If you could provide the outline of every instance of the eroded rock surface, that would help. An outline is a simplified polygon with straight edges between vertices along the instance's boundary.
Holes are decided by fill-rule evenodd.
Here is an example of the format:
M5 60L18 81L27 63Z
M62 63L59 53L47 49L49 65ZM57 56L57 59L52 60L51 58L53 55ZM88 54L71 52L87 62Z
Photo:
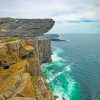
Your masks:
M0 36L23 36L21 37L25 36L23 37L28 36L40 36L44 34L42 33L45 33L49 31L52 27L54 25L54 21L51 19L20 19L6 18L0 18Z
M39 54L41 53L42 55L46 54L41 50L37 50L39 49L38 42L35 41L35 42L31 39L27 40L22 39L18 39L14 41L4 42L6 43L0 43L1 47L2 53L0 53L0 60L1 64L0 73L0 100L7 100L5 99L14 100L23 100L23 98L27 100L29 99L27 98L34 100L55 100L54 96L53 95L46 82L46 80L43 74L43 73L40 68L40 58L38 54L37 56L37 52ZM3 65L2 64L5 60L6 62L6 64L10 67L7 69L3 69ZM42 58L44 59L44 55ZM33 44L31 43L34 42ZM42 47L41 49L43 49Z
M48 39L42 36L43 34L51 29L54 23L55 22L51 19L22 19L4 18L0 18L0 37L2 38L0 41L0 100L55 100L55 98L48 86L46 82L46 80L40 68L40 64L44 62L48 62L51 61L51 41ZM11 36L10 38L8 37Z

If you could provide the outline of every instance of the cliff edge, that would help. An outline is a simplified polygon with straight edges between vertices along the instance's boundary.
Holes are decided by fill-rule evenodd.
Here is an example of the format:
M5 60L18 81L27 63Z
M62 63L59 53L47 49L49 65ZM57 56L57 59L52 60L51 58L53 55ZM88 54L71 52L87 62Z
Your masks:
M42 33L45 33L49 31L53 26L55 22L53 21L55 20L49 19L20 19L6 18L0 18L0 36L23 36L21 37L25 36L23 37L28 36L40 36L44 34Z
M3 39L0 39L0 100L55 100L55 98L50 89L47 83L44 75L40 68L40 64L44 62L48 62L51 61L51 41L48 39L42 36L43 33L49 31L53 25L54 23L54 21L50 19L38 20L38 21L34 19L34 22L38 24L36 24L37 26L39 25L41 26L40 31L38 29L38 32L33 29L31 25L31 31L27 30L27 31L23 29L27 26L29 29L29 24L25 24L27 23L31 23L32 25L35 24L30 21L32 21L32 19L25 19L24 22L26 23L24 24L22 19L18 19L17 21L23 22L23 25L21 24L24 28L21 27L21 29L19 28L20 26L19 24L17 27L17 29L11 29L7 28L11 25L12 25L12 22L9 22L12 20L17 20L15 19L9 19L10 21L6 22L6 20L5 19L9 20L7 19L9 18L3 18L3 21L1 21L0 26L1 31L0 32L0 36L3 36ZM10 37L6 37L6 34L10 34L12 36ZM23 35L23 31L26 31L25 35ZM13 26L17 22L15 21L15 23L13 21ZM15 36L18 31L17 37ZM52 25L50 24L49 26L49 23L53 23ZM27 22L25 22L25 20L29 21ZM40 20L42 22L39 24ZM31 36L29 36L29 34L33 35ZM29 37L27 37L27 33L28 35ZM44 24L43 25L43 26L40 25ZM4 34L2 32L3 30ZM2 25L2 29L1 27ZM43 27L43 31L42 29ZM22 39L21 37L22 35Z

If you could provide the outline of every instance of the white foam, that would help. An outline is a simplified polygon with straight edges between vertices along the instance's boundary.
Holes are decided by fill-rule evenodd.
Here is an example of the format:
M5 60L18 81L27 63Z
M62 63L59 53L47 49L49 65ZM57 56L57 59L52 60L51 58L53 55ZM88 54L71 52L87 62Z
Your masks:
M63 70L62 72L58 72L54 77L52 77L48 80L47 81L48 83L52 81L57 77L63 73Z
M65 68L66 71L71 71L71 66L69 65L68 64Z
M64 52L63 49L56 47L51 47L54 48L53 53L53 54L57 54L58 55L60 53Z
M48 66L50 65L50 64L53 65L51 64L56 64L57 62L58 67L61 66L62 66L63 62L61 61L64 61L62 60L67 61L61 58L60 56L59 58L59 54L63 52L62 49L58 48L55 48L53 52L52 58L52 62L48 65L48 63L47 63L46 67L43 67L44 69L45 70L47 71L47 75L48 76L47 81L48 83L52 82L52 81L57 79L57 77L61 75L61 74L66 72L67 73L68 70L68 73L71 71L71 66L72 68L73 63L72 63L68 65L62 69L61 68L61 72L56 73L52 73L56 71L57 70L51 70L49 73L49 70L46 70L46 68L49 67L52 67L50 66ZM61 84L59 80L56 85L55 83L54 85L51 83L53 86L54 92L53 90L54 95L58 96L59 97L55 100L63 100L63 98L62 98L63 96L66 100L70 100L70 97L69 97L71 94L74 88L76 83L74 79L69 75L71 74L65 74L67 75L65 76L67 81L68 81L68 90L66 94L63 92L65 92L65 88L64 90L63 87L60 86L62 83Z
M62 59L62 58L55 54L54 54L52 55L51 56L53 61L57 61Z
M51 76L47 81L48 83L52 81L57 77L62 74L65 70L66 68L67 71L71 71L71 67L70 69L71 66L70 65L66 66L62 72L58 72L58 73L52 76L52 73L51 72L55 70L53 70L49 73L51 73L50 76ZM70 79L69 77L68 79Z
M57 86L56 86L54 91L54 95L58 96L59 97L55 100L63 100L63 98L62 98L63 96L66 100L70 100L68 96L62 91L64 91L61 87Z

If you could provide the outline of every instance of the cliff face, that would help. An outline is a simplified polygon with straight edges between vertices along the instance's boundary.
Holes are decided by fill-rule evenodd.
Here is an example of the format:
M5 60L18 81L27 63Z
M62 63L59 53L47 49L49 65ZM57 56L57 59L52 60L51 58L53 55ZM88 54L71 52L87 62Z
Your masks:
M43 63L51 61L51 43L50 39L46 39L48 38L42 36L38 36L38 44L39 52L42 52L40 53L39 54L40 63Z
M40 68L40 64L44 62L50 61L51 53L51 41L46 38L42 36L39 35L43 35L42 34L50 29L51 25L47 24L49 19L44 20L35 20L33 21L36 23L38 23L41 27L39 32L35 33L31 30L33 32L27 31L28 33L25 35L30 34L35 36L33 37L27 37L23 38L17 37L12 37L0 40L0 100L7 100L5 99L12 100L55 100L54 96L53 95L46 82L46 80ZM2 31L5 31L5 34L3 34L4 35L9 33L10 31L12 36L16 34L14 32L18 29L11 29L11 31L8 27L13 23L11 21L10 24L5 24L8 23L7 21L3 19L3 23L1 20ZM23 24L23 31L25 31L24 29L26 26L29 27L27 23L29 23L33 20L28 20L27 18L27 21L21 19L20 21L20 19L16 21L22 22L25 21L25 25ZM22 29L19 28L20 34L19 32L17 36L22 35L24 36L22 30ZM39 23L40 21L44 21L43 23L39 24ZM46 25L48 26L41 26L42 24ZM19 24L17 28L21 26ZM1 32L0 31L0 35L2 35ZM15 20L13 19L8 19L11 20ZM50 20L52 22L53 24L55 23ZM42 27L44 27L43 29L42 31ZM46 27L50 26L49 27L49 28ZM9 32L7 31L10 30ZM37 36L38 34L39 36ZM46 21L46 24L45 22Z
M45 33L49 31L52 27L54 25L54 21L51 19L19 19L5 18L1 18L0 21L0 36L39 36L44 34L42 33Z

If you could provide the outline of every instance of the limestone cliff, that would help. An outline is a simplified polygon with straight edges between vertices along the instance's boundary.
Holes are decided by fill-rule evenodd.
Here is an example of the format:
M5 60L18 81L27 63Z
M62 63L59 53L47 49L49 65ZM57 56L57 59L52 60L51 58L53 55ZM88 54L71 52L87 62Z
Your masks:
M39 36L44 34L42 33L45 33L49 31L52 27L54 25L54 21L51 19L20 19L6 18L0 18L0 36L25 36L23 37L28 36Z
M49 19L40 20L35 19L35 20L30 19L26 19L24 20L20 19L14 20L16 19L2 18L4 19L0 20L0 27L1 31L0 32L0 36L7 36L7 34L10 34L11 36L15 36L17 32L17 36L22 36L22 38L20 37L5 37L5 39L1 39L0 42L0 100L55 100L54 96L48 86L46 82L46 80L40 68L40 64L51 60L51 44L50 40L42 36L41 35L45 32L46 32L53 26L54 22L53 20ZM38 31L35 31L34 28L32 29L33 25L35 27L39 27ZM34 37L24 37L29 35L30 35L30 34ZM26 32L24 36L23 33L23 32ZM29 24L30 22L30 26L29 28ZM16 28L14 27L17 26ZM31 29L29 30L26 29ZM33 24L32 22L33 20ZM12 29L11 27L12 25Z

